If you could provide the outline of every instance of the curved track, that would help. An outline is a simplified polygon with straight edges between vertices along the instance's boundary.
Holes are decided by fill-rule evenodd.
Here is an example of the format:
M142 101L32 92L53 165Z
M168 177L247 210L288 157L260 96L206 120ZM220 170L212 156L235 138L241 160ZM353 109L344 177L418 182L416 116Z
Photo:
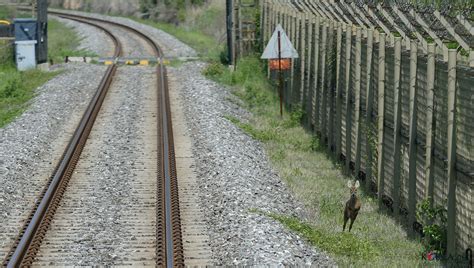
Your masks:
M34 208L4 264L10 267L25 265L32 265L53 219L55 213L59 206L62 197L66 191L69 181L78 162L94 123L118 67L114 64L108 68L95 95L85 113L51 178L41 195L37 204ZM181 235L178 194L173 140L167 76L165 67L161 64L156 67L157 82L158 116L158 138L157 145L158 159L157 167L158 173L156 195L156 265L171 267L184 265L183 250ZM138 36L149 44L153 49L155 56L161 60L162 56L160 48L151 38L136 30L127 26L103 20L55 12L51 12L51 14L89 24L102 30L114 41L115 47L114 57L120 56L122 52L122 46L116 37L108 30L99 24L108 24L121 28Z

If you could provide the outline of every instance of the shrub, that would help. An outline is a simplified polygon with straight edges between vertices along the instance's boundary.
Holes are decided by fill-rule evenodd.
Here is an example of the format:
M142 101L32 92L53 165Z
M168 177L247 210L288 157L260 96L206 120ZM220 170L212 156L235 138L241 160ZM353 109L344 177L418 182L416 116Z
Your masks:
M424 253L432 252L438 255L444 255L446 251L447 237L447 229L446 224L447 220L446 213L446 209L442 206L436 206L432 205L430 199L425 199L417 205L416 212L417 220L422 224L423 228L423 236Z
M203 70L203 74L208 77L215 77L219 76L223 74L225 70L225 67L221 64L217 62L212 62Z

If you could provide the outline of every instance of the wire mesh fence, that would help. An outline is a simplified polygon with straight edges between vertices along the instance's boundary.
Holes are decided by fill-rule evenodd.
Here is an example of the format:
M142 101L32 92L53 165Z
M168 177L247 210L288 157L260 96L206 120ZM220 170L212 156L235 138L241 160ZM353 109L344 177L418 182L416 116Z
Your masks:
M449 1L450 6L434 10L435 6L444 1L383 1L273 1L268 0L262 2L262 36L264 45L268 41L273 30L277 24L282 24L300 56L293 64L285 102L293 107L300 107L306 112L304 125L321 137L331 153L345 162L346 170L366 181L366 186L377 194L380 204L397 213L410 228L416 222L415 213L416 204L426 198L432 198L435 203L448 207L448 218L455 219L448 226L448 248L448 252L462 252L467 248L472 248L474 230L472 197L474 186L474 147L473 142L474 124L474 88L470 85L474 80L474 69L471 63L473 34L465 31L472 21L463 17L463 12L452 12L460 7L473 7L465 1ZM434 31L436 26L458 46L435 42L433 37L440 38ZM435 12L434 18L424 13ZM431 19L430 24L423 25L426 19Z

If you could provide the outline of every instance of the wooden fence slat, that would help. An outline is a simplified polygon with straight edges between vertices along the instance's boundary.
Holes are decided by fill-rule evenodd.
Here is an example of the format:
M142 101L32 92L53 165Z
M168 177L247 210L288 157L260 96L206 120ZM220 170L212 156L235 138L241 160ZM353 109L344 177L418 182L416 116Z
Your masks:
M447 207L448 211L447 220L447 253L453 255L456 253L456 234L455 230L456 222L456 183L457 179L456 174L456 79L457 49L450 49L448 52L448 107L447 143L447 152L448 156L447 163L448 171L447 169L448 181L448 202Z
M355 95L355 126L356 130L355 131L356 135L355 160L355 176L358 177L359 175L361 159L361 138L360 115L360 106L361 84L361 55L362 51L361 46L361 36L362 32L360 27L357 27L356 31L355 50L355 79L354 83Z
M394 177L393 178L393 187L391 195L392 195L394 212L397 216L399 214L400 200L400 187L401 165L401 128L402 98L402 92L400 89L401 61L401 47L402 37L395 37L394 58L394 144L393 161L394 165L393 170Z
M320 23L321 19L318 15L318 17L316 17L315 34L315 50L313 64L314 62L314 80L313 85L314 83L313 90L314 90L313 97L313 110L312 108L313 113L312 117L313 123L313 130L314 128L316 132L319 132L320 128L319 121L319 95L318 97L319 90L318 85L319 79L318 74L319 76L319 65L320 43Z
M314 21L312 16L308 16L307 19L308 19L307 26L308 24L307 49L307 55L308 61L307 59L306 64L307 76L305 82L305 90L304 103L308 103L308 98L310 89L311 81L311 71L312 67L311 64L311 60L313 52L312 48L313 46L312 39L313 41L313 21Z
M300 56L300 87L299 91L300 91L299 97L300 97L299 103L302 107L304 105L305 85L305 78L306 56L306 18L307 18L305 13L301 13L299 14L300 26Z
M327 136L326 135L327 128L326 127L326 118L327 114L326 107L326 98L327 90L325 86L326 74L326 60L327 49L326 51L327 44L328 22L327 20L322 26L322 31L321 54L321 81L320 85L321 91L320 103L319 108L320 106L321 125L321 129L320 131L323 142Z
M336 140L335 139L336 147L336 152L335 150L336 159L339 159L341 155L341 138L342 124L341 120L342 116L341 97L342 99L341 92L340 74L341 62L342 38L342 30L343 24L338 22L337 27L337 48L336 71L336 117L335 121L336 125L335 127L336 131L335 130Z
M351 131L352 127L351 122L352 118L351 113L351 97L350 90L351 88L350 83L351 55L352 29L352 25L348 24L346 28L346 48L345 50L346 54L345 61L346 59L345 68L345 94L346 94L345 98L345 102L346 106L345 107L346 113L345 117L346 121L346 128L345 143L346 147L345 154L345 170L347 174L350 174L351 149Z
M366 189L370 189L370 185L372 178L372 164L373 156L371 142L371 130L373 120L372 116L373 112L373 96L374 96L371 82L372 76L373 49L374 35L373 29L368 29L367 34L367 42L366 75L366 119L365 123L366 133L366 152L367 156L366 165Z
M409 156L413 156L409 158L408 188L408 226L411 227L415 220L416 198L416 164L417 146L416 142L417 132L417 110L416 106L417 100L417 85L416 81L417 75L417 54L418 46L416 41L412 40L411 44L410 55L410 94L409 92L410 99L409 104L410 114L409 137ZM410 233L413 233L413 229L410 227Z
M377 165L378 185L377 189L378 195L379 207L382 207L382 197L384 193L385 184L384 177L384 165L383 161L384 157L384 120L385 84L385 33L380 33L379 38L379 45L378 68L378 87L377 85L378 93L378 128L377 135L378 139L377 148L378 155L377 156Z
M434 98L434 91L435 71L436 45L432 43L428 45L427 72L427 82L426 111L426 143L425 166L425 176L426 182L425 197L429 199L433 200L434 190L433 161L432 156L434 151L433 142L433 130Z
M327 47L329 47L331 52L327 54L327 58L326 62L330 63L327 74L328 79L327 80L327 102L329 105L329 110L327 118L327 128L326 135L328 142L327 147L328 145L328 151L332 151L334 143L334 113L333 115L334 107L334 98L333 75L333 69L334 63L330 62L335 58L333 56L334 52L333 48L334 42L334 21L329 22L328 35L328 43Z

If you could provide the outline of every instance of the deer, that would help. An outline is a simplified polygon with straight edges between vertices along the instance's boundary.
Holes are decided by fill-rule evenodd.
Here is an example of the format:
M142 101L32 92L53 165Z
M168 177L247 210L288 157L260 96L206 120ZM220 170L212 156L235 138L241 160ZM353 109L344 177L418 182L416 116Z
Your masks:
M349 227L349 233L361 207L361 203L360 199L357 195L357 191L360 185L359 181L358 180L353 183L352 183L350 179L347 183L347 186L350 190L350 197L348 201L346 202L344 212L344 220L343 231L345 231L346 224L349 219L351 219L351 221Z

